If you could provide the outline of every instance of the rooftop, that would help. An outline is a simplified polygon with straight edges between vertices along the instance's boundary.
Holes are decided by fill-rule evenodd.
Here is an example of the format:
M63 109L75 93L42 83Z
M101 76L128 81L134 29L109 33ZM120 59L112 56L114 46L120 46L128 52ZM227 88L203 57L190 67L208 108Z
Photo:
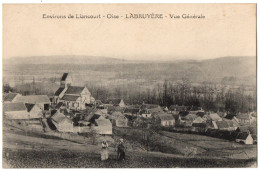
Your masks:
M29 95L27 96L21 96L17 97L16 102L31 103L31 104L44 103L50 103L50 100L48 96L46 95Z
M20 102L16 102L18 103L5 103L3 104L3 108L5 112L16 111L27 111L27 109L24 103Z

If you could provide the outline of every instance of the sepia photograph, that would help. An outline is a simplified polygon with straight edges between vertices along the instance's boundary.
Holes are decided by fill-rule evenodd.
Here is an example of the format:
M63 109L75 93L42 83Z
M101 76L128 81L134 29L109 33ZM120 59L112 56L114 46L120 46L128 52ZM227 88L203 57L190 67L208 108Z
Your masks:
M2 155L2 168L165 168L257 168L257 15L257 3L226 3L182 4L164 3L150 4L145 3L126 4L95 4L91 3L79 4L7 4L2 4Z

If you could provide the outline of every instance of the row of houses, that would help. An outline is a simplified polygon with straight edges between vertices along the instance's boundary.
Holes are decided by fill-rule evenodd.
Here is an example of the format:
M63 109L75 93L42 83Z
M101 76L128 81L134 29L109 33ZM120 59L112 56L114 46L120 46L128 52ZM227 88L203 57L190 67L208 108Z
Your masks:
M156 104L128 105L125 103L123 99L108 99L103 102L100 100L95 100L89 91L86 86L73 86L72 78L68 73L64 73L60 81L60 86L53 96L51 102L49 97L45 95L35 95L25 96L15 93L10 93L4 96L4 114L7 119L28 119L26 120L36 119L49 118L58 131L63 132L90 132L94 131L97 133L107 135L111 135L113 126L121 127L136 126L141 125L137 122L147 123L147 125L159 124L161 127L172 128L183 127L188 128L194 132L204 132L209 129L221 131L235 131L239 126L250 125L256 121L256 117L252 114L240 114L231 117L225 113L207 113L202 108L191 106L192 107L174 105L164 108Z
M35 95L23 96L17 93L9 93L4 96L3 110L5 118L16 119L35 119L44 118L49 112L51 103L49 97L45 95Z

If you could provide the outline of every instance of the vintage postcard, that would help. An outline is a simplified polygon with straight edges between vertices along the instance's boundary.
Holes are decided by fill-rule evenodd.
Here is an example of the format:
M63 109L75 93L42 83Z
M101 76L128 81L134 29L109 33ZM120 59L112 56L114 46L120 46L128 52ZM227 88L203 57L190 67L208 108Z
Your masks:
M2 79L3 83L2 96L2 132L3 136L2 151L3 168L250 168L257 168L257 135L256 36L256 4L245 4L6 4L2 4L3 30Z

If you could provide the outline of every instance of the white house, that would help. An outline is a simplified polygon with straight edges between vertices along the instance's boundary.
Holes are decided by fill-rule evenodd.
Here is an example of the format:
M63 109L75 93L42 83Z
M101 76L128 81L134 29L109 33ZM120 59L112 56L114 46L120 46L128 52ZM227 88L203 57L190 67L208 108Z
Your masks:
M51 117L52 121L52 122L56 127L59 132L73 132L74 130L73 126L73 122L72 120L68 118L63 114L58 111Z
M253 144L254 141L250 133L248 132L242 132L238 134L236 138L236 142L241 142L245 144Z
M118 127L128 127L128 119L120 112L114 111L116 112L113 112L110 116L109 114L109 119L111 119L113 124Z
M29 118L32 119L43 118L43 113L39 105L35 104L25 104L25 105L27 109L28 115L29 113Z
M15 99L15 102L19 102L31 104L37 104L41 109L42 110L49 110L51 102L50 101L49 97L46 95L30 95L26 96L20 96Z
M112 133L112 124L109 119L106 119L102 117L97 118L99 119L95 119L95 126L92 128L95 129L98 134L100 134L111 135Z
M158 116L161 126L166 127L173 127L175 124L175 119L172 115L166 114L160 114L162 115L158 115Z

